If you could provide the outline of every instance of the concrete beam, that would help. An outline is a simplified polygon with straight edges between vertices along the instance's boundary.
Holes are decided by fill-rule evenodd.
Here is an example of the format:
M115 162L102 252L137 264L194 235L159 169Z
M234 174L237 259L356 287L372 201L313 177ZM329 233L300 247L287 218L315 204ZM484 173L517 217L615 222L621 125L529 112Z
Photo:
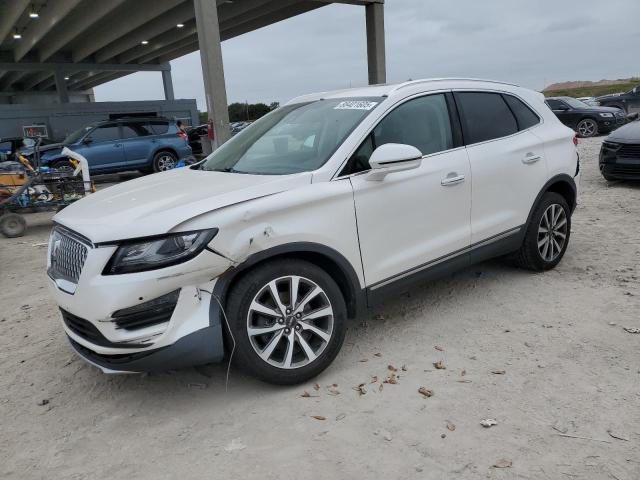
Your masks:
M104 62L112 59L118 55L140 45L143 40L149 40L162 34L177 30L176 26L179 22L183 24L194 19L193 3L192 0L187 0L163 14L149 21L140 27L132 31L125 36L116 40L100 50L95 55L96 62Z
M85 0L69 14L63 23L60 23L54 27L50 33L45 36L39 49L39 58L41 62L46 61L59 50L64 47L105 17L123 4L126 0Z
M162 71L162 77L165 100L175 100L171 71Z
M22 34L22 39L16 46L14 50L14 57L16 62L19 62L28 52L32 50L55 25L59 23L79 4L81 0L59 0L47 3L41 11L37 22L30 22Z
M79 62L85 59L94 53L120 38L124 37L141 26L155 18L180 4L184 0L136 0L135 7L130 9L126 18L119 22L102 22L90 31L78 38L74 43L72 56L74 62Z
M166 56L189 45L194 45L194 48L187 53L195 51L199 49L197 34L194 34L189 37L160 49L137 59L137 63L144 63L152 61L158 62L160 58L166 58ZM176 58L176 56L172 56L171 59Z
M386 68L385 45L384 16L384 5L381 3L371 3L366 5L365 9L366 21L367 48L368 70L368 74L369 84L381 84L386 83Z
M207 110L209 118L213 120L215 136L214 146L221 145L231 137L229 123L228 108L223 63L217 5L212 0L194 0L194 7L197 26L205 91Z
M118 63L128 63L136 60L140 63L139 59L142 57L151 58L155 58L160 54L153 54L163 49L171 46L187 38L193 38L197 33L195 22L191 21L177 32L170 36L166 34L150 39L149 44L145 45L139 45L121 54L118 58Z
M30 0L11 0L2 4L2 13L0 16L0 44L2 44L26 9L30 5Z
M58 95L59 101L62 104L69 103L69 97L66 82L64 79L64 73L57 71L54 75L56 83L56 90Z
M23 84L24 90L31 90L39 84L52 77L52 72L46 71L44 72L37 72L32 74Z
M130 72L143 71L157 71L170 70L170 65L166 64L106 64L84 63L66 63L62 62L56 63L52 62L44 63L38 63L26 62L18 63L0 62L0 70L15 71L58 71L67 72L90 71L126 71Z
M3 76L2 80L0 82L0 91L4 91L9 90L9 87L21 76L20 72L8 72L7 74Z

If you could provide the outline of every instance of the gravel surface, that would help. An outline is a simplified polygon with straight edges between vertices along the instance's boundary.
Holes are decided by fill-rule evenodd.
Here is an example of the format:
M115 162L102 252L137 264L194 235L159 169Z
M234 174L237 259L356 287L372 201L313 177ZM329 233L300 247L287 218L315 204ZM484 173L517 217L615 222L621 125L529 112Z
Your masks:
M233 368L226 392L224 364L153 375L106 376L76 357L67 343L56 308L47 293L44 269L50 214L30 214L28 235L19 239L0 239L0 479L232 478L281 479L319 478L536 479L578 478L631 480L640 478L640 334L627 333L623 327L640 327L640 184L604 182L597 171L597 155L602 138L581 141L583 173L580 202L573 219L573 229L568 252L557 269L540 275L514 269L498 261L484 263L414 290L350 325L344 348L332 366L313 382L296 387L276 387L257 382ZM396 367L397 384L382 382L391 372ZM482 427L484 419L495 419L498 425ZM417 392L422 386L434 393L429 397Z

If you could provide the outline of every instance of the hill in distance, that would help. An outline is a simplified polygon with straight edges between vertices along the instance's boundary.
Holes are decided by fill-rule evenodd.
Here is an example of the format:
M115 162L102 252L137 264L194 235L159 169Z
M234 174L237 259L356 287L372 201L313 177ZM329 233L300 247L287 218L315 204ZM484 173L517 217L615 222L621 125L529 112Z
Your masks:
M599 81L570 81L551 84L542 91L547 96L566 96L577 97L598 96L621 92L626 92L630 90L634 87L640 84L640 78L633 77L626 79L608 80L604 79Z

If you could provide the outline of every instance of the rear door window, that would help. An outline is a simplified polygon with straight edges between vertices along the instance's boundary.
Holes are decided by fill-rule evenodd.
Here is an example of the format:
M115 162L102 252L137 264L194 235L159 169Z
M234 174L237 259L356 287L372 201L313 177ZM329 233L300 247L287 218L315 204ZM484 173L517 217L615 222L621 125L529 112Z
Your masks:
M153 134L151 127L147 123L139 122L126 122L122 124L122 139L141 137L148 136Z
M508 136L518 132L518 125L514 115L500 93L478 92L455 92L455 97L461 117L465 143L468 145L500 138Z
M541 122L537 114L522 101L519 99L511 95L503 94L503 97L509 106L516 118L519 130L525 130Z

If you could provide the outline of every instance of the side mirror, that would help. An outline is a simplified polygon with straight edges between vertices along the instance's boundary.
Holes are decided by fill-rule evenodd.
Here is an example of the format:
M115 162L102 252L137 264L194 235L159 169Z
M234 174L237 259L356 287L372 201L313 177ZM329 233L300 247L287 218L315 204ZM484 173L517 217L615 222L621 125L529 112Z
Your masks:
M565 105L560 105L555 109L558 111L568 111L569 109L569 107Z
M86 137L82 140L82 143L87 144L89 144L93 142L92 138L88 136Z
M422 159L422 153L416 148L410 145L402 144L389 143L380 146L373 152L369 160L371 170L366 179L373 181L381 181L390 173L414 169L420 166Z

